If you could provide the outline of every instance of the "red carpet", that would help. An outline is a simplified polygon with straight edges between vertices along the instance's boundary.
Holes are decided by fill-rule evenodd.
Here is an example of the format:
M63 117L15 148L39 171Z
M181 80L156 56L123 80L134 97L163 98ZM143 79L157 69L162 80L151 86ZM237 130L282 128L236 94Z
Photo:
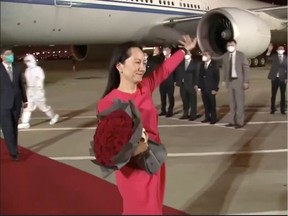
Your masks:
M76 214L80 215L87 214L93 215L112 214L121 214L121 199L116 186L90 174L40 155L32 152L24 148L20 148L20 158L18 162L11 161L4 143L0 138L0 175L0 215L7 215L17 214L26 215L39 215L44 214L49 215L53 214L61 215ZM164 206L164 214L183 215L186 214L166 206Z

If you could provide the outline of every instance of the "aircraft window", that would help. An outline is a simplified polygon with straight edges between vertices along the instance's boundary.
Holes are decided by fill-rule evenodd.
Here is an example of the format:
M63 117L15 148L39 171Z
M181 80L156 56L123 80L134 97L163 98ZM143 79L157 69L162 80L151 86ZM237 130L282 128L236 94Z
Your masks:
M174 7L174 2L172 2L171 3Z
M180 7L182 7L182 3L180 3Z
M186 7L186 5L187 4L183 3L183 6Z
M163 1L159 0L159 4L162 4L162 2Z
M187 5L188 9L190 6L188 3Z
M193 8L193 4L191 4L191 8Z
M166 5L166 1L163 1L163 4Z
M198 4L198 9L200 9L200 6Z
M170 1L168 1L167 4L170 5Z
M197 8L196 4L194 4L194 8Z

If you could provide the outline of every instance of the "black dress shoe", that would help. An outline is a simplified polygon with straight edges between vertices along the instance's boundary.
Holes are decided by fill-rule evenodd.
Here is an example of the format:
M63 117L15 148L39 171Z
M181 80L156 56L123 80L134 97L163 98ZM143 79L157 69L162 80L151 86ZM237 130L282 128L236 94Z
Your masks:
M190 116L189 121L193 121L196 120L196 117L191 117Z
M18 161L19 157L17 153L16 155L11 155L12 162L13 161Z
M271 109L270 114L274 114L275 112L276 111L272 110Z
M170 113L170 112L166 114L166 117L172 117L173 115L173 113Z
M238 129L243 127L243 125L240 125L236 124L235 127L235 129Z
M185 119L188 119L190 117L188 115L184 115L179 118L181 120Z
M286 112L285 111L281 111L282 116L283 115L286 115Z
M166 112L161 112L160 111L159 116L163 116L166 115Z
M227 127L234 127L235 125L231 123L224 125Z

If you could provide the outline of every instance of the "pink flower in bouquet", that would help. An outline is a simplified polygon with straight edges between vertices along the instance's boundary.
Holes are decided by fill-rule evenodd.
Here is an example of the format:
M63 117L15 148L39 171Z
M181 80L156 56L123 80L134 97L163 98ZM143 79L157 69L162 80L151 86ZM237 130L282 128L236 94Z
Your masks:
M94 148L95 154L97 161L106 166L114 166L113 161L112 163L112 158L120 152L125 144L127 144L131 138L133 131L133 124L132 120L126 112L122 110L117 110L112 112L108 115L102 118L99 122L96 131L94 135Z

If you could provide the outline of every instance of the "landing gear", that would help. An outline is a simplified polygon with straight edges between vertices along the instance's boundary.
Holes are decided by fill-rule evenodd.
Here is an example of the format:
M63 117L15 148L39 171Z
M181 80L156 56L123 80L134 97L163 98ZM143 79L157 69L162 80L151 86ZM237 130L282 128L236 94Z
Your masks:
M248 59L249 63L249 66L252 67L261 67L265 66L266 62L266 58L263 56L259 56L257 57L252 59Z

